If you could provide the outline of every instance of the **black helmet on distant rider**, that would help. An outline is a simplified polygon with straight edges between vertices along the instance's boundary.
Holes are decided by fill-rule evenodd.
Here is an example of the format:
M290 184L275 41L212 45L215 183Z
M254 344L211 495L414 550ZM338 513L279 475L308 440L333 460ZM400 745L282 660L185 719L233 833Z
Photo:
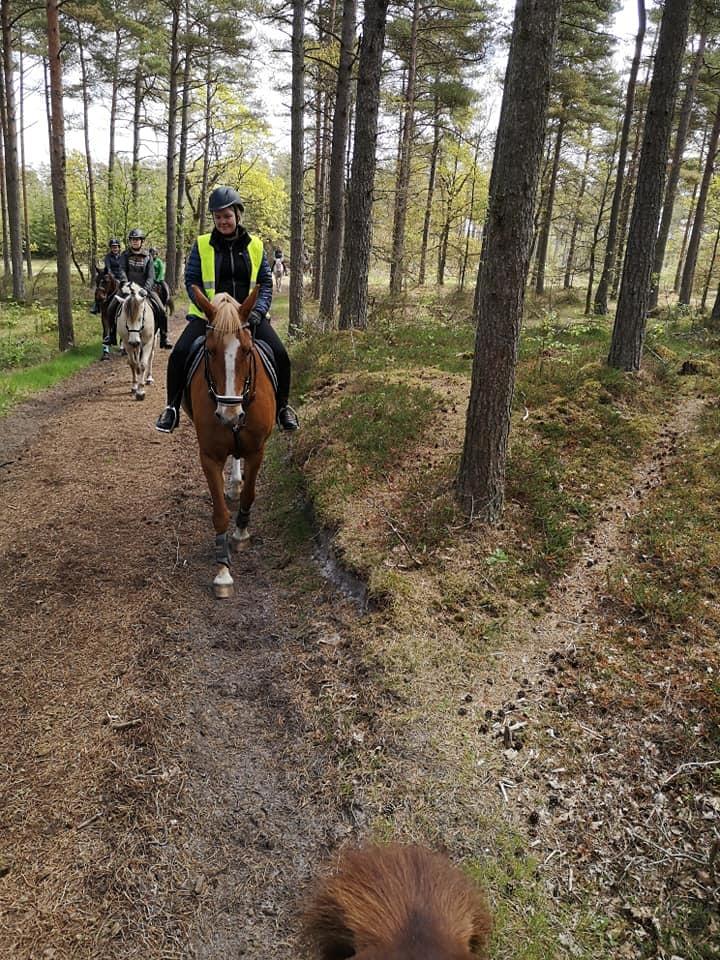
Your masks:
M132 228L128 234L128 241L136 239L143 240L145 239L145 235L143 231L137 228Z

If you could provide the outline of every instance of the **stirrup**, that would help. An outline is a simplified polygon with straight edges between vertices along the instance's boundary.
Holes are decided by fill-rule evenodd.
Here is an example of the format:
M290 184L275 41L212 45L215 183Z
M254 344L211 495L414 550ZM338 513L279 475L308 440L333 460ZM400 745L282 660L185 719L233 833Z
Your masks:
M166 406L156 421L155 428L158 432L168 433L172 433L179 423L179 412L172 406Z

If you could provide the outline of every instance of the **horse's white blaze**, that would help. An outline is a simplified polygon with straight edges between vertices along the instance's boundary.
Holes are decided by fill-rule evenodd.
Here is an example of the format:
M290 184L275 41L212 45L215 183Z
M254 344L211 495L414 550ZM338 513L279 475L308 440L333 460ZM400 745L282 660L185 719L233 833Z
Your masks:
M235 337L231 337L227 342L224 354L225 366L225 383L224 388L218 391L222 394L228 396L238 396L238 388L235 383L235 364L238 351L240 347L240 341ZM242 404L227 404L217 403L217 411L221 418L232 420L242 412Z

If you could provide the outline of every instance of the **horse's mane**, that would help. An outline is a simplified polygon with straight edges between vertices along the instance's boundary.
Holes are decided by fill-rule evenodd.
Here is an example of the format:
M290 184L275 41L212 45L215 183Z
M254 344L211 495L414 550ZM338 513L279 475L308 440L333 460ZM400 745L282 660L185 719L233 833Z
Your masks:
M219 293L212 299L212 304L216 309L216 313L212 323L214 330L220 335L239 332L243 325L244 319L240 310L240 305L233 297L226 293Z

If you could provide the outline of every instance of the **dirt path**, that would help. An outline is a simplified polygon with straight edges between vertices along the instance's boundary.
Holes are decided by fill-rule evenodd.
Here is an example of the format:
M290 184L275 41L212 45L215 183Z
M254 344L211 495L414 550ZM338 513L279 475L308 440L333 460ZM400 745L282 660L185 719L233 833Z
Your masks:
M209 501L190 424L166 438L151 428L163 401L163 355L145 403L130 399L128 369L121 359L98 365L0 421L0 682L3 728L0 752L0 816L6 841L0 850L0 956L21 958L130 957L273 958L294 942L293 912L302 886L344 827L310 691L322 682L325 660L323 635L355 615L314 572L309 543L290 557L268 514L268 486L261 481L253 522L254 544L235 569L238 596L222 604L211 598L212 546Z

